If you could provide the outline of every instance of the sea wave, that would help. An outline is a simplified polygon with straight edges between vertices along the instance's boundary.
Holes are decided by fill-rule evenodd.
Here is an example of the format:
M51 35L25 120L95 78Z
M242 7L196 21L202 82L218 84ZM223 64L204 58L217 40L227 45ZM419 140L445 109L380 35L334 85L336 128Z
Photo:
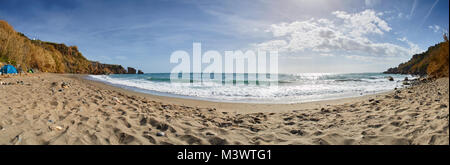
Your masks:
M234 81L236 83L223 83L226 82L232 82L234 80L220 81L210 80L200 81L199 75L192 75L196 81L192 81L176 82L170 81L170 74L166 73L152 73L140 75L90 75L89 78L95 80L138 91L152 94L173 96L174 97L184 97L217 101L244 102L259 102L263 103L268 102L286 103L301 102L346 97L358 96L391 90L395 88L400 88L402 85L401 81L389 81L384 74L374 73L334 74L283 74L277 75L279 79L277 86L269 85L264 85L265 81L250 84L244 82L255 80L255 77L244 75L247 79L240 81ZM406 77L412 78L412 76L406 75L389 75L398 80L402 80ZM270 80L266 82L272 83L276 80Z

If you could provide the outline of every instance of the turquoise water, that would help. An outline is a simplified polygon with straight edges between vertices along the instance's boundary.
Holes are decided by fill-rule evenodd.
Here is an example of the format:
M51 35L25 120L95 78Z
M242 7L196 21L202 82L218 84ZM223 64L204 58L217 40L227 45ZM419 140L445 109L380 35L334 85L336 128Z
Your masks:
M151 94L175 97L188 98L204 100L228 102L276 103L294 103L323 100L348 97L352 97L383 92L402 87L402 81L406 77L413 79L414 77L410 75L405 75L374 73L348 73L344 74L326 73L279 74L275 75L235 74L223 74L219 75L199 74L188 74L183 78L179 77L181 81L170 81L170 73L149 73L140 75L136 74L132 75L125 74L105 75L90 75L89 79L103 82L120 87L132 90ZM389 81L386 76L392 76L395 81ZM277 75L278 81L273 80ZM230 77L233 79L225 79L225 77Z

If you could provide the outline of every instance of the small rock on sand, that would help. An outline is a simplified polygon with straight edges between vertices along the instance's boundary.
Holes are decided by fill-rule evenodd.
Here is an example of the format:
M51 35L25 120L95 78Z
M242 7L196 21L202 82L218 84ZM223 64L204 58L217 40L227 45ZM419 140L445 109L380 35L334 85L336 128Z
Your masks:
M54 125L50 125L49 128L50 130L55 131L59 131L63 130L63 127L62 126Z
M121 102L117 97L113 97L113 100L118 103L122 103Z
M165 133L163 132L157 132L157 134L155 135L160 136L165 136Z
M70 86L68 83L64 82L62 82L61 87L64 88L69 88Z

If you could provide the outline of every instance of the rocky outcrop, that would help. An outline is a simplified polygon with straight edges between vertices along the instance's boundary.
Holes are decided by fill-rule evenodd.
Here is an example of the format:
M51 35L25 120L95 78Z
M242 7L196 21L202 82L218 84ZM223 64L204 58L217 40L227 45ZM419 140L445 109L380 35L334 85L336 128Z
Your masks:
M92 62L91 69L91 74L126 74L127 72L127 70L126 70L120 65L107 64L103 64L98 62Z
M391 68L383 73L390 74L410 74L422 76L428 76L436 78L443 77L449 77L449 43L448 39L446 35L443 36L445 41L435 45L428 48L428 50L422 53L414 55L410 60L397 66L398 67Z
M127 74L136 74L136 69L131 67L128 67L127 70L128 70Z
M138 74L144 74L144 72L140 70L138 70Z
M29 69L38 70L42 72L61 73L95 74L123 74L128 72L121 66L119 65L104 64L97 62L90 61L83 56L76 46L66 46L65 44L48 42L37 40L31 40L23 34L14 30L6 21L0 20L0 61L4 64L13 64L17 69L21 69L25 71Z

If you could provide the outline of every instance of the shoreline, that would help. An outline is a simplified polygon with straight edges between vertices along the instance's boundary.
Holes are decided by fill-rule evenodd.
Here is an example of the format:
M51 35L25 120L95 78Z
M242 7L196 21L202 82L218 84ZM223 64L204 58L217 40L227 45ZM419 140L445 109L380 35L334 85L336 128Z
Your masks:
M109 145L113 144L148 145L186 144L191 145L264 145L268 144L283 145L322 145L326 144L339 145L409 145L416 144L449 145L449 139L449 84L449 78L444 78L411 87L389 92L352 98L292 104L264 104L224 103L157 96L131 91L90 80L84 79L83 75L39 73L0 79L5 85L0 85L0 92L8 97L0 97L0 144L94 144Z
M205 89L200 86L200 89L188 87L183 88L167 86L166 83L158 84L161 75L156 75L158 82L154 82L150 84L143 84L143 85L125 82L115 79L123 76L119 75L105 78L104 76L90 75L82 76L86 79L98 82L104 83L104 84L150 95L184 99L222 103L273 104L294 104L344 99L349 98L354 98L369 95L371 96L391 92L397 88L407 87L401 83L404 78L415 79L414 75L403 75L401 76L395 75L396 80L391 83L387 81L390 75L379 75L382 73L352 73L358 75L362 74L365 78L358 77L354 78L331 78L323 81L330 81L337 82L336 87L326 90L329 85L314 85L310 86L307 84L301 88L307 88L312 90L307 90L303 92L296 88L295 82L292 82L293 85L279 85L281 91L286 92L273 92L269 91L266 96L262 93L252 94L254 89L258 91L259 87L254 88L249 91L249 88L245 87L240 91L241 88L231 88L225 87L223 91L222 88L217 88ZM365 86L369 86L375 83L372 88L366 89ZM170 82L170 80L164 78L164 82ZM346 81L351 83L343 84L339 83ZM221 96L214 94L218 92L223 94ZM386 82L380 81L379 79L385 79ZM154 73L157 74L168 74L166 73ZM267 92L264 87L262 91ZM311 84L316 84L316 82L311 82ZM292 93L290 90L297 91ZM360 82L366 82L362 85ZM379 81L371 81L374 79ZM158 86L162 87L160 90Z
M295 103L252 103L230 102L226 102L214 101L191 98L184 98L167 96L163 96L126 89L119 87L103 82L84 78L89 75L66 74L67 77L76 79L80 81L86 82L101 88L106 88L122 92L128 94L142 97L146 97L157 101L166 102L170 104L173 104L189 106L196 106L201 105L201 107L210 107L215 108L220 111L227 112L232 112L244 114L247 113L272 112L289 112L293 110L303 109L308 108L320 108L328 106L337 105L378 98L383 96L394 92L394 90L372 94L369 94L361 96L356 96L340 98L335 98L316 101L310 101ZM277 110L272 110L276 107Z

